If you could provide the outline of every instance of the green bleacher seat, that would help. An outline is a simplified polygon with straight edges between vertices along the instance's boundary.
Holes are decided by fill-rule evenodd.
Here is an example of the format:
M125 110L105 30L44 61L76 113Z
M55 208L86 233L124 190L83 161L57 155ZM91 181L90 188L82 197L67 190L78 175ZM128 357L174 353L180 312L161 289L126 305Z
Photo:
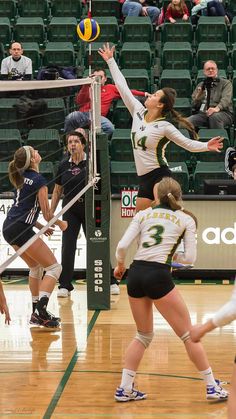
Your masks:
M82 15L82 2L79 0L52 0L51 5L51 12L52 16L71 17L76 17L79 21Z
M13 38L19 42L36 42L41 45L44 44L46 35L44 22L42 18L40 17L18 17L16 21L16 23L13 30Z
M207 142L212 138L218 136L220 136L224 138L223 146L223 150L219 153L215 152L210 152L196 153L196 157L198 161L204 161L208 162L215 161L224 161L225 153L226 149L230 146L230 142L227 131L224 129L210 129L204 128L206 129L199 129L198 133L200 142Z
M16 110L14 106L16 104L17 100L16 98L0 98L0 129L7 129L18 128L17 123L17 115Z
M236 100L236 70L234 70L232 79L233 89L233 99Z
M12 160L15 152L18 148L22 146L22 141L20 131L17 129L0 129L0 161L6 160L7 161Z
M115 127L116 128L131 128L132 122L132 118L127 108L124 103L120 98L114 105L113 116L112 120Z
M143 68L148 70L151 68L153 59L151 49L149 43L145 42L124 42L120 52L120 58L119 63L121 68Z
M63 99L61 98L48 98L50 99L45 99L47 103L48 109L47 113L43 117L43 126L46 128L53 128L58 130L62 128L63 128L66 114L65 109L65 104ZM40 126L35 127L40 129Z
M129 188L133 189L137 188L139 183L138 180L135 163L131 161L132 162L111 161L111 192L114 193L120 193L121 190L125 188Z
M102 57L98 54L98 49L102 47L104 43L105 42L92 42L89 44L90 43L86 43L84 58L84 65L85 67L89 67L89 63L92 62L92 63L96 63L96 66L95 64L93 65L97 68L103 68L104 66L104 61ZM89 50L89 45L91 45L91 59L89 56L90 48ZM111 42L110 45L111 46L115 45ZM114 57L115 59L116 57L116 51Z
M192 109L191 101L190 98L179 98L177 97L175 101L175 103L174 107L176 111L182 114L187 117L191 115Z
M182 189L182 192L186 194L189 192L189 186L190 188L189 181L189 174L187 166L185 161L181 161L179 162L170 162L169 165L173 175L173 178L177 180L180 184Z
M196 30L196 41L197 43L204 42L227 42L228 33L226 24L224 16L201 16L198 21L197 27Z
M150 80L147 69L122 69L122 73L126 79L127 82L131 90L132 89L141 90L141 91L146 92L150 92L151 87L150 82Z
M4 162L0 161L0 193L8 192L12 192L14 188L9 179L8 168L9 162Z
M58 161L62 158L63 152L63 146L61 145L59 133L57 129L33 129L29 131L28 137L26 141L26 144L31 146L38 150L44 161L45 160L50 161L55 162L53 161Z
M4 46L0 41L0 59L1 61L4 57L5 59L5 54L6 56Z
M7 17L0 17L0 42L4 44L5 46L9 46L10 42L11 44L12 36L10 22L9 18Z
M100 27L100 33L98 39L97 37L97 42L107 42L109 39L109 43L111 42L115 44L117 44L120 38L119 28L117 18L114 16L107 17L109 16L102 17L100 16L95 16L94 19L96 20Z
M230 11L233 15L234 17L236 14L236 4L235 0L228 0L228 7Z
M38 43L34 42L23 42L22 45L24 52L25 55L32 60L33 74L35 76L41 66L41 56L39 47Z
M228 175L225 171L225 167L224 162L197 162L197 163L193 176L194 188L194 192L197 194L203 194L204 188L204 180L207 179L228 179Z
M161 60L161 64L164 69L185 69L191 71L193 66L193 53L190 42L178 42L180 43L172 42L166 42L163 47L162 51Z
M149 17L147 16L142 16L138 17L132 16L127 16L123 24L122 29L122 41L125 42L152 42L153 40L153 26Z
M200 71L199 69L197 75L196 80L196 84L197 84L204 80L207 77L204 74L203 70L201 69ZM219 69L218 72L218 76L223 78L227 78L227 75L225 70L223 69Z
M77 26L77 21L75 17L53 17L50 22L48 26L48 30L47 35L48 40L52 42L72 42L73 44L77 43L78 37L76 30Z
M52 193L54 187L55 181L55 177L54 166L52 162L50 161L42 161L40 164L40 172L45 178L47 182L48 192L51 193Z
M116 161L133 161L134 159L133 154L133 150L131 140L131 130L129 129L116 129L113 133L110 145L110 152L111 160Z
M167 146L166 149L165 153L168 163L175 162L186 161L190 160L190 152L179 146L172 141L170 141ZM190 138L189 133L187 129L180 129L181 133L186 137Z
M192 43L193 39L193 29L192 25L188 20L187 22L176 20L178 21L174 24L170 23L164 23L164 24L161 29L161 37L162 43L169 42L188 42Z
M3 17L7 17L12 21L14 21L17 14L17 2L14 0L1 0L0 5L0 16Z
M189 70L181 70L165 69L162 73L160 79L160 88L166 87L170 87L174 88L177 92L178 97L191 97L192 89L192 82L190 72Z
M114 16L119 20L120 20L121 14L121 4L116 0L93 0L92 4L92 8L93 16L108 16L106 17Z
M236 43L236 14L233 18L230 31L230 40L232 44Z
M229 62L229 58L228 56L226 44L223 42L200 42L198 46L196 57L196 64L198 69L202 69L205 62L209 60L212 60L216 62L219 69L227 69Z
M233 43L233 48L231 52L231 64L234 70L236 67L236 42L234 45Z
M46 66L74 66L76 61L75 57L75 53L73 45L71 42L48 42L45 49L43 57L43 65Z
M18 0L18 12L20 16L25 17L41 17L46 21L48 20L49 14L50 13L49 4L48 0L39 0L41 1L35 0Z

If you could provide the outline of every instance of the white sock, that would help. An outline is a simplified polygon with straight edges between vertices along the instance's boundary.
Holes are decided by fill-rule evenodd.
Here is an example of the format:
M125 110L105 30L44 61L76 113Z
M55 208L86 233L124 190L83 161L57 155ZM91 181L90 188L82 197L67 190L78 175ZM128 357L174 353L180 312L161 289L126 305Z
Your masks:
M39 296L33 296L32 294L32 301L33 303L37 303L39 299Z
M209 367L209 368L203 371L199 371L202 376L203 380L204 380L206 385L209 386L207 385L211 386L215 386L216 384L213 373L211 367Z
M39 294L39 300L43 297L51 298L50 297L51 293L44 291L40 291Z
M121 384L120 387L126 390L127 390L131 391L133 386L134 379L136 374L136 372L128 369L123 369L122 374Z

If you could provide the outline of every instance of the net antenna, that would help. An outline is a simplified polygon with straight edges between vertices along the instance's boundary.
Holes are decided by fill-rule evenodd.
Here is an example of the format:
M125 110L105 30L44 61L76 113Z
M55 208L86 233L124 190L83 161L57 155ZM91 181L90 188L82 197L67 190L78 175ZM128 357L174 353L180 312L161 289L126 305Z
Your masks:
M50 89L64 87L72 87L82 85L90 85L91 99L91 123L90 138L91 144L89 156L89 171L88 182L86 186L70 201L40 230L0 266L0 275L4 272L7 267L19 256L23 254L35 241L38 238L62 216L89 188L94 187L100 178L97 173L96 150L96 133L101 131L100 95L101 83L98 77L88 77L81 79L59 80L51 80L49 81L45 80L17 81L7 81L3 83L0 83L0 92L13 91L25 91L45 89Z

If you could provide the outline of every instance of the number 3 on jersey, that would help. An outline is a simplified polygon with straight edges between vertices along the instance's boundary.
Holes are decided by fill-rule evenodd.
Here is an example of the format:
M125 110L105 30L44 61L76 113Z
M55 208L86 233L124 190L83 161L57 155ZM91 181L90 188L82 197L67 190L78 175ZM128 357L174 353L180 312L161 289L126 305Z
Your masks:
M152 233L150 236L150 238L154 239L154 242L145 242L141 245L145 248L148 248L159 244L161 243L163 239L162 236L164 231L164 227L160 225L157 225L150 227L148 231L154 230L155 231L153 235Z
M136 143L135 138L135 134L136 133L132 132L131 138L133 149L137 149L139 147L144 151L148 148L145 145L147 138L147 136L144 136L140 138Z

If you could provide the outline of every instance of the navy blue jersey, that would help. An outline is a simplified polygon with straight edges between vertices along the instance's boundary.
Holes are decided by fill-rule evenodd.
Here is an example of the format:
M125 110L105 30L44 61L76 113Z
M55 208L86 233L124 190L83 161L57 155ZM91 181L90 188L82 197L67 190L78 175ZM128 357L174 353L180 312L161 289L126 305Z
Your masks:
M8 213L7 217L11 219L16 219L23 222L27 224L34 224L37 220L40 210L40 208L37 196L38 192L40 188L46 185L46 179L40 174L35 171L31 170L26 170L24 173L24 183L22 188L16 190L15 193L14 202Z
M83 189L85 185L86 175L86 160L82 160L78 165L72 162L70 157L67 157L60 162L58 170L56 177L56 183L63 187L64 197L64 201L69 201L78 193Z

